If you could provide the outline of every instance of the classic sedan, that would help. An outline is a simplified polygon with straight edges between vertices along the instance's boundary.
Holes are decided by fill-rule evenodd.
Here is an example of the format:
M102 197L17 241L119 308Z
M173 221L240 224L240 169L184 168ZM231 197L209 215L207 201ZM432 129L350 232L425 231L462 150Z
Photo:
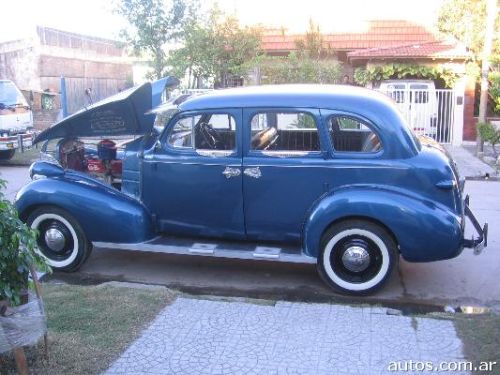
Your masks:
M159 98L166 79L139 86L97 103L61 121L39 135L35 142L45 141L44 149L51 159L33 164L30 171L33 181L17 193L16 204L21 218L39 232L38 248L54 269L76 271L85 261L93 248L130 250L243 259L316 264L321 278L337 291L353 294L367 294L381 287L396 267L400 256L410 262L429 262L457 257L465 247L480 252L487 244L487 223L482 227L474 217L463 194L464 180L460 179L454 164L441 146L431 139L416 137L407 125L392 100L382 94L363 88L321 85L283 85L226 89L160 104ZM464 239L466 217L478 233L474 238Z

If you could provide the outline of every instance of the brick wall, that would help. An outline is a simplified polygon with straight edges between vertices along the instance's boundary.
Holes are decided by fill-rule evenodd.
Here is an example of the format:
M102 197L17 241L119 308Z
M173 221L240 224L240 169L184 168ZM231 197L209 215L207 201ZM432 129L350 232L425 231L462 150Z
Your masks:
M125 62L121 63L115 62L95 61L57 56L40 55L39 67L40 77L54 77L58 78L62 76L76 78L101 78L123 80L132 79L132 64Z
M38 69L38 54L33 44L29 41L20 42L0 43L0 79L7 79L11 80L21 89L28 89L41 90Z
M60 111L58 108L53 110L33 110L33 118L34 128L37 130L43 130L51 126L57 121Z
M475 87L475 80L468 77L465 88L464 107L464 117L463 136L463 140L468 141L474 141L476 138L476 121L474 118Z

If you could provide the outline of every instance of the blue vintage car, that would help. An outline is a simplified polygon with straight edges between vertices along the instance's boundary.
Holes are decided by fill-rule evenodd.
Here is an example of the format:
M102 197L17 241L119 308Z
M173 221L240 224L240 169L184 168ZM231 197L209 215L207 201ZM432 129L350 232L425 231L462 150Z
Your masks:
M454 164L442 147L431 139L417 138L405 122L390 98L368 89L344 86L310 85L263 86L222 90L160 104L160 96L166 81L162 80L134 88L91 106L61 121L39 135L35 142L47 141L45 148L54 158L33 164L30 171L33 181L17 193L16 204L21 218L39 232L38 247L54 269L76 271L90 255L92 248L130 250L243 259L317 264L318 271L327 284L339 291L354 294L367 294L377 289L387 280L401 256L410 262L427 262L457 257L465 246L479 252L487 243L487 224L481 227L468 207L468 198L463 198L464 181L460 179ZM466 216L479 234L471 239L463 238Z

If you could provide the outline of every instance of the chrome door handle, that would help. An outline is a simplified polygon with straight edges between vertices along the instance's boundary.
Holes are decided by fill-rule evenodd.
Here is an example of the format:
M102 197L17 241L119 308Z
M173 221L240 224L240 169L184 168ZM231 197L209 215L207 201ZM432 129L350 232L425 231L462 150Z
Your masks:
M222 173L227 179L238 176L241 174L241 170L238 168L236 168L226 167L224 171Z
M246 168L243 173L247 176L258 179L259 178L263 175L262 174L259 167L252 167L250 168Z

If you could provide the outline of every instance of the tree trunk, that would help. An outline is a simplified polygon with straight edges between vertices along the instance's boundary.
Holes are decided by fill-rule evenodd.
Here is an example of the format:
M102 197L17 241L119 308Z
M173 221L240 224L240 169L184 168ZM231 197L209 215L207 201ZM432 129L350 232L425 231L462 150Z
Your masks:
M497 9L496 0L487 0L487 18L486 22L484 44L482 57L481 78L481 88L478 123L486 122L488 98L488 76L490 67L490 63L489 61L492 49L495 21L497 14ZM480 136L479 132L477 132L476 147L476 152L483 152L483 141Z
M193 76L192 71L192 65L189 65L188 70L188 85L187 85L189 89L192 88L192 84L191 81Z

